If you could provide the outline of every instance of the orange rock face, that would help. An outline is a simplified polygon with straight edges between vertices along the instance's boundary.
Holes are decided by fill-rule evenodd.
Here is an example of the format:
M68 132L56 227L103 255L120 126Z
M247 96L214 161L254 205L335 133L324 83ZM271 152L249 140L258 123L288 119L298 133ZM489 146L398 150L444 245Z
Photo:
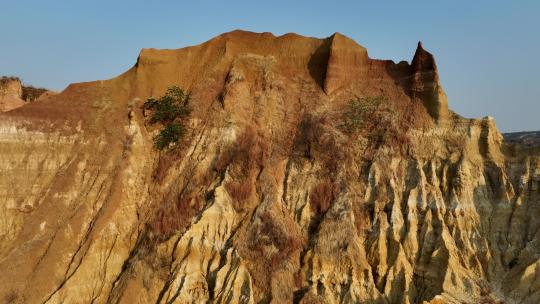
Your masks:
M15 77L5 77L0 78L0 112L6 112L22 106L27 102L31 102L44 99L57 93L41 88L36 88L32 86L23 86L20 79Z
M65 91L0 114L0 269L0 299L17 303L475 303L491 301L536 303L540 300L539 251L540 161L537 150L506 147L492 119L465 119L449 110L433 56L419 45L411 64L371 59L366 49L339 33L325 39L235 31L218 36L200 45L174 50L143 49L133 68L114 79L69 85ZM162 96L171 84L190 92L192 109L185 137L173 148L159 152L152 145L160 126L150 125L141 105L150 97Z

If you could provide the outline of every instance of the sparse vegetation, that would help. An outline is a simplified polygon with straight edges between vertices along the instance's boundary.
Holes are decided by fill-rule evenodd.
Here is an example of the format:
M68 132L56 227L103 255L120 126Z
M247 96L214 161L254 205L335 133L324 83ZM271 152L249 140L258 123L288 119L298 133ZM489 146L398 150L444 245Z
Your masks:
M198 213L201 206L200 202L189 195L183 195L178 197L178 200L174 203L167 204L159 209L156 214L154 219L151 223L152 230L159 238L167 239L170 235L176 231L182 231L188 227L191 222L193 216L194 216Z
M317 150L325 150L323 149L316 149L321 146L321 136L324 132L324 126L327 122L324 116L315 116L310 114L306 114L302 119L298 127L298 132L295 139L295 145L297 150L302 153L302 156L308 158L312 158Z
M347 156L347 146L349 138L338 133L332 122L332 117L325 115L317 115L306 113L302 118L296 132L293 143L293 156L295 161L299 161L303 159L316 160L321 161L325 175L332 175L339 170L339 167L344 161Z
M324 214L330 207L335 197L336 189L335 184L328 180L324 180L314 187L310 195L310 204L313 211L317 214Z
M223 170L228 166L236 164L239 170L235 170L239 178L240 177L247 177L251 171L257 169L262 164L266 154L268 153L268 147L251 128L247 128L240 133L239 133L234 144L229 147L219 155L214 165L214 169L219 172Z
M481 281L477 283L480 288L480 297L478 301L479 304L504 304L505 302L504 300L498 299L497 298L493 293L493 291L491 287L488 282L484 281Z
M364 98L354 99L349 101L344 112L342 116L342 121L340 126L342 130L348 133L353 133L367 126L367 122L372 114L376 111L380 104L384 101L384 97L362 97Z
M268 147L251 128L247 128L238 134L235 142L224 150L215 160L213 166L213 171L221 175L226 169L233 179L225 183L225 187L233 201L233 205L236 211L241 212L246 211L250 206L252 194L256 193L254 185L256 175L260 170L268 153Z
M356 201L356 202L352 204L352 209L354 216L354 224L358 233L360 234L365 232L365 230L369 227L371 222L370 215L370 206L366 203L364 203L360 201Z
M2 76L0 79L0 85L4 85L9 82L14 81L21 81L20 78L13 76Z
M403 154L407 153L409 142L407 131L414 125L420 126L424 123L422 119L418 119L418 112L425 110L421 104L399 101L391 101L381 96L375 97L365 97L349 101L345 107L341 116L341 120L338 125L340 130L354 140L359 140L360 146L363 150L363 158L367 160L372 159L380 147L391 147L393 152Z
M32 102L36 100L44 93L48 91L47 89L43 88L38 88L31 86L22 86L22 99L28 102Z
M243 204L246 200L248 200L251 195L253 188L249 180L245 180L243 181L232 181L225 183L225 187L227 191L233 200L233 205L236 210L242 210Z
M18 295L16 291L12 290L10 290L6 295L5 293L4 299L4 303L16 303L17 299L18 299Z
M260 242L254 247L258 250L264 252L264 246L274 246L278 251L272 253L269 258L269 266L273 269L275 269L283 263L291 253L301 248L302 246L302 240L290 230L288 230L280 225L284 224L276 222L271 213L266 211L260 215L261 225L259 232L263 237L256 239Z
M176 144L182 139L186 132L185 121L189 116L191 114L192 110L189 104L190 99L190 95L185 93L182 89L176 86L171 86L163 96L158 99L150 98L144 103L143 108L152 112L148 122L151 124L162 124L163 126L159 134L154 137L154 145L156 149L161 150L168 148L172 145Z

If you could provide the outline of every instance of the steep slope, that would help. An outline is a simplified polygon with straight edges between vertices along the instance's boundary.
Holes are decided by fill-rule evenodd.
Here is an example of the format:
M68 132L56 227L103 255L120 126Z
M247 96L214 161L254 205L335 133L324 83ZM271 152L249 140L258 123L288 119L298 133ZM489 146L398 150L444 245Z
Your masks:
M0 114L0 268L0 300L18 303L419 303L475 303L503 299L508 302L533 303L540 301L539 252L540 160L535 151L508 149L491 118L466 120L451 112L439 80L434 57L419 44L411 64L370 59L365 48L337 33L324 40L289 34L280 37L234 30L200 45L176 50L143 49L134 68L114 79L72 85L58 95ZM169 85L178 85L191 93L193 110L187 135L176 149L158 153L151 144L158 128L148 125L141 106L148 97L162 95ZM376 98L382 101L354 133L343 128L343 117L350 100Z

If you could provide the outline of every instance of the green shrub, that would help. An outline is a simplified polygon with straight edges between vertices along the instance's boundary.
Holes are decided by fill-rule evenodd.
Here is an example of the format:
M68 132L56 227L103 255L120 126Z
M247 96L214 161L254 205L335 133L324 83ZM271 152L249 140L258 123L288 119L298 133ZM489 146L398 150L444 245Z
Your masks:
M348 133L352 133L364 128L374 112L376 111L380 104L384 101L384 97L362 97L364 98L354 99L349 101L342 116L341 129Z
M186 129L184 122L189 116L191 114L192 110L189 104L190 99L190 95L185 93L182 89L176 86L170 86L167 90L166 94L158 99L150 98L143 104L143 109L152 111L149 121L150 124L154 124L158 123L163 125L163 128L158 135L154 136L154 145L157 150L162 150L171 146L171 144L175 144L179 142L186 133Z
M159 150L163 150L165 148L169 147L171 143L176 143L182 138L186 131L185 127L179 123L169 123L164 127L156 137L154 137L154 143L155 147Z

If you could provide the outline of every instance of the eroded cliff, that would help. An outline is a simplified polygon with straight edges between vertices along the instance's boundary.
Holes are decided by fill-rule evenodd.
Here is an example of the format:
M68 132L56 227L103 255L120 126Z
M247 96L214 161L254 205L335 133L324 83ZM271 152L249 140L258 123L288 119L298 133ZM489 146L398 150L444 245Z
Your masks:
M433 57L419 45L411 64L370 59L366 49L338 33L324 40L289 34L282 36L236 31L219 36L201 45L175 50L143 49L134 68L113 79L72 85L60 93L0 115L0 268L0 294L5 302L26 303L475 303L481 302L532 303L540 302L539 251L540 158L537 151L507 148L492 119L465 119L449 111ZM186 137L171 151L156 152L151 141L158 128L147 124L141 106L148 97L162 95L169 85L178 85L191 93L193 111ZM360 130L351 133L342 128L342 115L349 101L378 96L383 102L365 119Z

